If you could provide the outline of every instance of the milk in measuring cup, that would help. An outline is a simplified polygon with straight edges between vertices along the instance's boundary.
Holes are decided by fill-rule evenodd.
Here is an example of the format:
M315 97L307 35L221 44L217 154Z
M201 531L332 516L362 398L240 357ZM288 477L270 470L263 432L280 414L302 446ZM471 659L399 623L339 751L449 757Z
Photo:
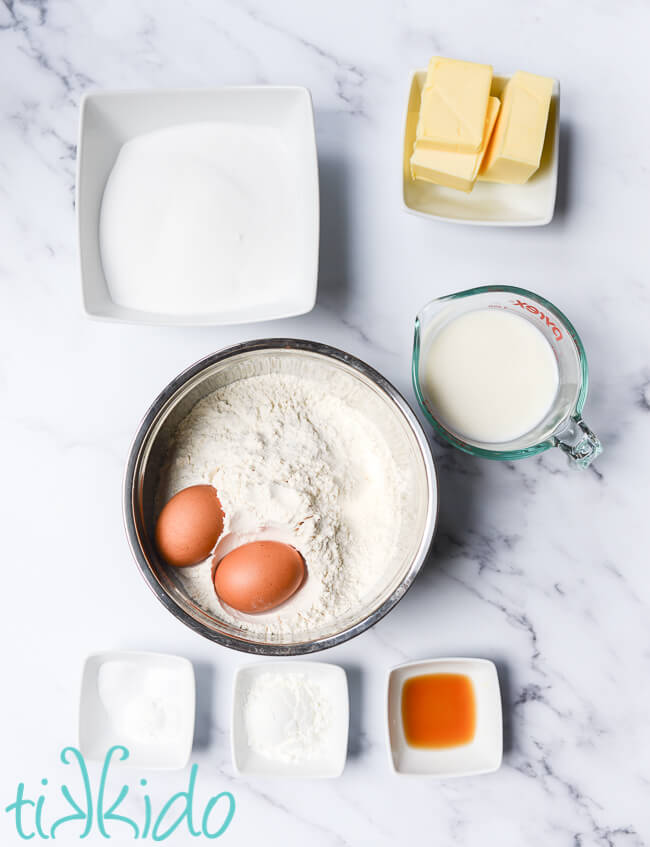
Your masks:
M553 350L543 334L529 321L507 311L492 309L481 309L462 314L425 339L420 364L421 385L431 411L443 426L461 438L481 443L500 443L514 440L534 429L544 418L552 407L559 385L558 367Z

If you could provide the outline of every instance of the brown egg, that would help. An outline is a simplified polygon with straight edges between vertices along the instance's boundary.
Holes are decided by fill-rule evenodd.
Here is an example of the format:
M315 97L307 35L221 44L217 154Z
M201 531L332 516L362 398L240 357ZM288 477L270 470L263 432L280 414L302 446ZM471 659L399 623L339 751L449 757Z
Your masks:
M255 541L243 545L231 551L218 562L215 573L214 582L217 594L222 601L233 608L246 613L257 613L267 611L281 604L294 594L303 581L305 570L303 558L294 547L280 542L272 541Z
M195 485L183 489L170 499L161 512L156 525L155 538L158 550L167 563L174 566L187 566L195 564L207 558L213 550L223 530L224 513L215 488L210 485Z

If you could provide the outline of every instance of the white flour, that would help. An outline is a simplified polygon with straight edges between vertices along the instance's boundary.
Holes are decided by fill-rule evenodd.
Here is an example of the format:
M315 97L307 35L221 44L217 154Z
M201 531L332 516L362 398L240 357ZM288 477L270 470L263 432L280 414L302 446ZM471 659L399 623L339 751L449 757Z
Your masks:
M257 634L279 635L313 629L354 608L377 588L394 551L399 533L402 503L400 478L386 442L369 418L340 397L328 393L323 383L291 375L267 374L239 380L202 399L180 425L159 490L159 508L180 489L198 483L214 484L225 512L224 534L217 548L221 556L243 542L266 536L293 544L306 560L307 580L295 595L278 609L259 615L246 615L223 608L213 588L211 560L175 572L191 599L211 614Z

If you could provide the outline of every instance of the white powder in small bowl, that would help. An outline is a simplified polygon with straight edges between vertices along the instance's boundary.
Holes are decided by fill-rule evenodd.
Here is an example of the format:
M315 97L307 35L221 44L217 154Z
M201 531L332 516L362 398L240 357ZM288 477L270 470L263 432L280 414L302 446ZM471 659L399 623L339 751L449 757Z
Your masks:
M286 763L297 763L318 758L323 755L326 740L332 717L332 705L323 689L318 684L300 673L278 673L266 672L254 678L244 706L244 719L249 745L252 751L271 760Z
M183 731L182 710L184 703L183 692L178 683L178 675L167 668L143 667L142 663L126 660L108 660L101 665L98 672L97 685L99 698L111 722L114 732L120 739L121 743L140 745L154 744L161 745L174 743Z

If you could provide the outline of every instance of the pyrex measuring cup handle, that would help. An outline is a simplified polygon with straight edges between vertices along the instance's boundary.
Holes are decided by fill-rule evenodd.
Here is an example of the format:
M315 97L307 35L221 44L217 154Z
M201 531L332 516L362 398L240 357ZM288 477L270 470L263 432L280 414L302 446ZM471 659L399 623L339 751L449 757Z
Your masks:
M583 469L589 466L594 459L603 452L600 440L587 426L580 416L573 416L567 423L566 427L555 435L556 446L560 447L575 463L577 467Z

